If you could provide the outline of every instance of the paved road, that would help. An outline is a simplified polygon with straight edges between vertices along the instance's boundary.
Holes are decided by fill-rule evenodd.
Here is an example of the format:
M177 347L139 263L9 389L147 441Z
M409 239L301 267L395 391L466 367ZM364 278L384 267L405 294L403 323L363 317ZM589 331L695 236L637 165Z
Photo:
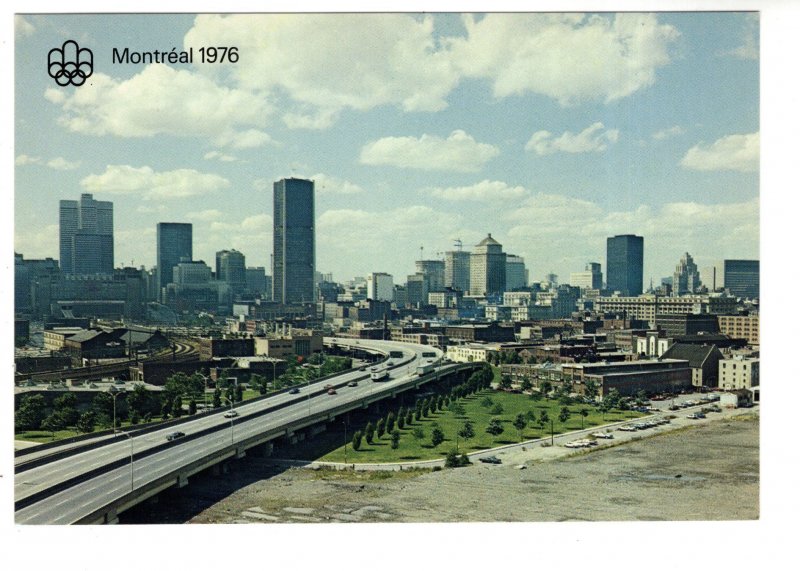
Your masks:
M172 427L116 442L23 472L15 478L15 501L21 500L91 470L118 460L130 458L132 445L134 454L165 444L167 434L176 430L186 433L187 438L177 441L168 448L133 461L133 482L136 487L155 481L182 467L229 448L232 442L241 442L334 408L352 403L361 403L365 397L416 381L416 367L423 352L431 351L430 347L379 341L370 342L360 341L359 346L382 350L403 350L404 357L392 359L394 363L389 380L375 383L368 380L368 371L351 371L337 377L335 382L324 381L337 386L337 394L309 396L315 386L303 387L300 394L292 395L286 393L257 402L236 407L240 416L230 430L221 430L193 439L188 438L193 434L212 427L230 426L232 422L219 413L205 415L178 428ZM131 490L131 463L59 492L16 512L16 523L72 523L85 514L101 508L112 500L126 495ZM263 416L247 417L272 406L289 402L293 403ZM358 385L352 388L345 385L352 380L358 380Z

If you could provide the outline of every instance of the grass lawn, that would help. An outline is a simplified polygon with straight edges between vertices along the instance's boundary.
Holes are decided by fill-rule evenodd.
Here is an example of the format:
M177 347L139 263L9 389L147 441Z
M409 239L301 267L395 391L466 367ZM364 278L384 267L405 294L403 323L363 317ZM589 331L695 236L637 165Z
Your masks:
M443 458L448 451L456 447L457 434L466 420L472 421L475 433L474 437L467 441L458 437L458 452L471 452L542 437L550 436L550 422L543 429L537 424L529 423L520 436L513 423L517 415L533 410L537 420L545 410L553 423L554 434L580 429L582 425L581 409L585 409L590 413L583 421L583 427L590 427L643 416L633 411L612 411L604 416L589 405L578 404L568 406L572 416L563 424L557 419L562 406L558 401L545 399L534 401L528 395L488 390L461 399L466 414L458 418L448 410L438 411L400 430L401 435L399 448L392 450L388 433L368 444L363 440L359 451L354 451L349 440L347 448L347 462L352 463L372 463L424 460ZM435 448L431 444L431 432L434 424L438 424L445 436L445 441ZM325 454L320 461L344 462L344 446ZM492 418L499 418L504 429L503 433L495 437L485 432ZM487 397L491 399L494 405L501 404L503 411L500 415L492 415L489 407L482 406L481 402ZM422 427L425 434L424 438L417 440L412 433L415 427ZM364 426L350 426L349 435L359 429L363 430Z
M15 433L15 440L29 441L31 442L46 443L76 436L80 434L78 431L66 429L68 430L55 431L55 438L50 431L37 430Z

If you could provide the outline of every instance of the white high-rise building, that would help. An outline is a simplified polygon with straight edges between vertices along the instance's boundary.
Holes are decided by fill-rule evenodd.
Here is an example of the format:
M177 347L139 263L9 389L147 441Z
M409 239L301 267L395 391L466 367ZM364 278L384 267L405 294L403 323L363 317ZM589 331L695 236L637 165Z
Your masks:
M376 301L394 301L394 289L393 278L390 274L378 272L367 275L367 298Z
M601 263L591 262L586 264L584 271L570 273L570 285L584 289L602 289L602 280Z

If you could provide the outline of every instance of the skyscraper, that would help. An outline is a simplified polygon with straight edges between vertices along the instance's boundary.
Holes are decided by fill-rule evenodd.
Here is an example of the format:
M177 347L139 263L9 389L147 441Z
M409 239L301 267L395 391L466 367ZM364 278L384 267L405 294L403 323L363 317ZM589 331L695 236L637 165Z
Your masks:
M445 262L441 260L417 260L415 263L417 273L424 275L427 281L428 292L435 291L443 291L444 285Z
M113 227L113 204L109 201L96 201L91 194L81 194L80 201L60 200L59 211L60 264L62 272L68 275L103 274L113 274L114 258Z
M459 250L445 252L445 260L444 283L445 287L461 290L463 292L468 292L470 283L470 252Z
M696 293L699 289L701 285L700 276L697 266L694 262L692 256L687 252L680 260L673 275L672 287L674 295L680 295L688 293Z
M724 260L724 287L729 290L732 295L744 298L759 298L759 287L760 265L759 260Z
M507 254L506 259L506 290L509 291L516 289L526 288L528 284L528 270L525 266L525 262L523 257L511 254Z
M479 296L502 293L506 288L506 254L502 252L502 245L489 235L476 245L475 250L471 253L470 264L470 295Z
M643 237L632 235L619 235L607 238L607 261L606 265L607 279L607 289L614 291L618 291L627 296L637 296L642 293L643 285Z
M162 288L173 281L173 269L181 260L192 261L192 223L173 223L163 222L157 224L157 280L160 298Z
M602 277L601 264L596 262L590 262L585 265L585 270L582 272L574 272L570 274L570 285L584 289L602 289Z
M393 276L386 273L379 272L377 273L372 273L367 276L367 298L376 301L394 301L394 293Z
M237 294L241 293L246 289L247 285L245 258L244 254L236 250L224 250L216 252L216 279L229 285L233 294Z
M273 238L273 299L281 304L304 303L314 302L315 244L314 181L291 178L280 180L274 183L273 199L273 215L274 219Z

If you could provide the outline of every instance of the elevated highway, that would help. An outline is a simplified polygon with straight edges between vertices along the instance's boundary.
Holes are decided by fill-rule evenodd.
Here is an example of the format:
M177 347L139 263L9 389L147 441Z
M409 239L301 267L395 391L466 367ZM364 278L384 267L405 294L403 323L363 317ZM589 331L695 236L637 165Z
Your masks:
M467 375L476 365L441 363L442 352L427 346L381 341L336 339L326 339L326 344L395 356L382 366L390 368L388 378L380 382L369 381L369 370L352 370L320 383L309 383L296 394L284 393L262 400L244 403L235 409L239 416L226 419L222 412L200 416L177 427L154 430L145 434L122 435L95 449L76 453L18 473L15 479L15 519L18 524L114 523L119 513L172 486L185 486L191 476L211 467L216 467L230 459L243 457L247 451L258 454L270 454L274 439L286 438L290 441L324 430L324 425L345 413L416 388L443 375L458 374ZM166 440L166 435L177 430L184 432L185 436L173 441ZM418 366L433 361L432 371L419 375ZM328 394L326 384L335 386L336 394ZM357 386L347 386L355 380Z

